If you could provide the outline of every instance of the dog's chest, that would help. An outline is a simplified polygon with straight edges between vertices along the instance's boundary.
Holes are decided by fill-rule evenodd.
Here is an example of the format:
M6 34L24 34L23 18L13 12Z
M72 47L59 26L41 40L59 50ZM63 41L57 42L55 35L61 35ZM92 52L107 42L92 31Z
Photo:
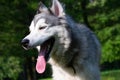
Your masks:
M71 69L67 68L68 69L64 69L60 67L56 66L52 66L53 74L53 80L76 80L76 77Z

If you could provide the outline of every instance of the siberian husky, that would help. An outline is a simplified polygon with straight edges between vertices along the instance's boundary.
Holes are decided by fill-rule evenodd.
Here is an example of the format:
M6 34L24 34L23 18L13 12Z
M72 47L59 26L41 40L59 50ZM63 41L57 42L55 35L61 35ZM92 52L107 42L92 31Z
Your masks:
M53 0L52 2L52 6L51 8L47 8L43 3L40 3L40 5L35 16L34 17L29 28L30 32L21 42L23 47L27 50L31 48L37 48L39 53L38 54L37 62L36 65L36 69L38 73L42 73L45 71L47 62L51 64L53 72L53 80L100 80L100 72L99 68L100 56L101 51L100 44L94 33L88 28L84 25L75 23L68 15L67 16L61 4L58 0Z

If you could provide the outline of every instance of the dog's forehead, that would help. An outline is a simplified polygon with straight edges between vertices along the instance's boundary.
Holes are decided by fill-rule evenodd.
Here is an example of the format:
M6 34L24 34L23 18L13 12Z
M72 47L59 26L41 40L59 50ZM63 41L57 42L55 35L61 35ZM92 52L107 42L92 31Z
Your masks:
M36 14L33 20L34 22L34 24L35 26L40 19L43 23L44 22L46 21L45 15L42 15L38 14L37 16Z
M58 22L58 18L54 16L52 16L48 14L37 14L36 16L35 14L34 20L33 18L34 24L35 26L40 19L42 21L44 18L45 22L45 23L50 24L54 24L52 23L56 24Z

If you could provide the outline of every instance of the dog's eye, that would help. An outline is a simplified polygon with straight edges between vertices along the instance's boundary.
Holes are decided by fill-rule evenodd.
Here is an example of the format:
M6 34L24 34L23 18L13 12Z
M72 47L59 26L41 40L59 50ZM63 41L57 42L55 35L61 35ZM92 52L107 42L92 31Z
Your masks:
M40 29L38 30L41 30L47 27L48 26L43 26L38 28Z

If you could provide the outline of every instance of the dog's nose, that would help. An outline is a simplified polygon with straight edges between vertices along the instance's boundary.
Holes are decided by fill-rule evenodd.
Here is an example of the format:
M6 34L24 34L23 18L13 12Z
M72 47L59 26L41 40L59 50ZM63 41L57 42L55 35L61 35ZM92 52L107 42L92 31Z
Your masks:
M23 48L27 50L28 49L29 41L28 39L23 39L21 43L23 47Z

